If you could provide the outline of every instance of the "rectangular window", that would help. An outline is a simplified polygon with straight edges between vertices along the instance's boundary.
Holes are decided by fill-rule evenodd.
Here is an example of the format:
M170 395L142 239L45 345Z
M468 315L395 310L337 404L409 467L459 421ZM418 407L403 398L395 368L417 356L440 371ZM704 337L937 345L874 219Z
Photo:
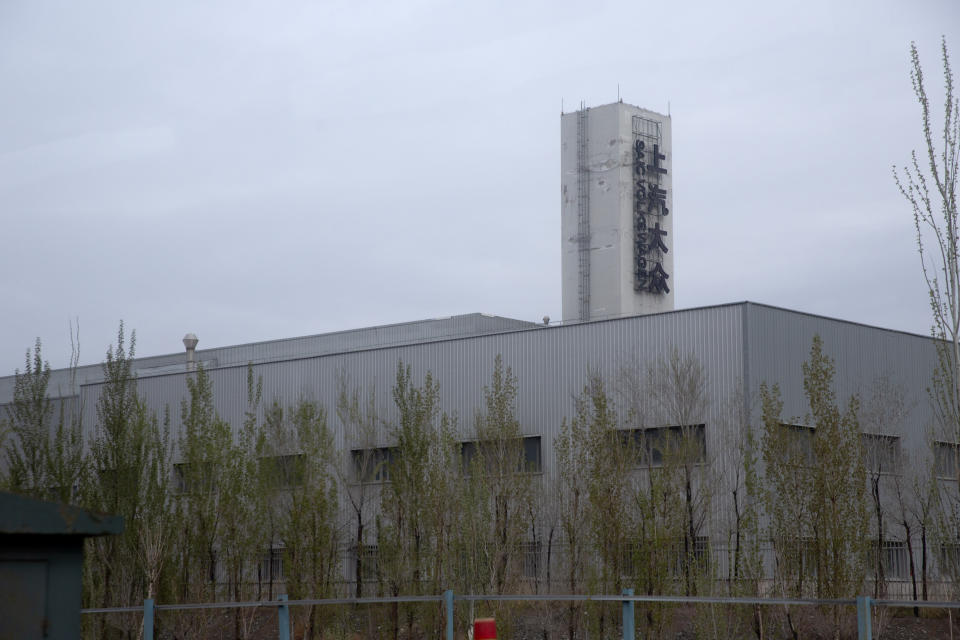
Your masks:
M782 424L781 427L786 430L786 459L799 465L808 466L813 466L816 462L816 457L813 445L815 430L809 427L798 425Z
M818 547L814 538L806 536L791 536L774 547L775 562L784 576L801 577L816 577L818 570Z
M389 467L393 464L396 453L396 447L380 447L382 448L360 449L351 451L355 476L356 480L362 483L389 482Z
M470 475L472 465L477 455L478 447L478 443L471 441L461 442L461 461L462 473L467 476Z
M955 443L939 442L934 442L935 470L937 477L945 479L956 479L960 462L960 445Z
M259 579L261 583L275 583L284 579L283 568L283 549L275 547L270 549L261 556L258 566Z
M379 554L377 545L361 545L358 549L355 545L353 548L355 562L360 562L361 580L365 583L369 583L376 582L379 577Z
M487 473L493 473L497 466L497 461L510 457L516 456L516 463L509 463L511 467L515 466L516 472L538 473L542 470L541 463L541 436L529 436L514 440L507 440L499 442L475 441L461 442L461 463L463 475L469 475L475 459L479 455L484 456Z
M537 473L542 470L541 463L541 440L540 436L523 437L524 456L523 465L523 471L533 473Z
M219 551L212 550L203 555L203 562L206 566L207 580L213 584L224 584L228 582L228 575L227 568L220 555Z
M775 547L776 562L783 574L791 576L816 577L818 570L818 547L814 538L806 536L793 537L783 540L782 544Z
M520 544L520 551L522 566L522 577L526 579L536 579L540 576L541 556L542 549L540 542L525 542Z
M710 557L709 538L705 536L697 536L693 541L693 549L685 550L684 541L681 537L667 542L659 553L645 548L642 544L637 541L626 542L621 548L621 576L627 578L636 578L637 562L657 564L664 561L667 565L667 571L674 577L679 577L683 575L685 567L692 561L692 566L701 571L709 567Z
M818 561L817 546L814 539L805 537L799 540L799 552L800 568L803 574L809 576L816 576L818 572Z
M942 543L939 550L938 561L939 573L941 577L955 580L960 574L960 543Z
M907 578L909 574L909 569L906 545L903 541L885 540L881 548L878 541L874 540L871 544L871 552L869 560L869 568L871 575L877 576L877 562L882 563L884 578L897 580Z
M304 465L305 459L302 453L264 458L263 461L266 466L266 471L270 476L271 486L283 489L304 485Z
M685 569L689 566L697 570L704 570L709 564L709 539L705 536L697 536L693 541L693 545L692 549L685 549L684 541L681 539L674 542L670 554L670 560L669 569L670 573L676 577L682 576Z
M623 543L621 550L621 571L622 577L631 578L636 576L636 560L641 550L641 545L634 541Z
M937 564L940 570L940 577L955 580L960 576L960 543L956 542L949 542L940 544L940 552L937 557Z
M633 447L637 458L637 464L642 467L661 467L665 460L673 459L682 462L690 462L701 465L706 462L706 449L705 424L698 425L659 427L655 428L635 429L621 432L622 444Z
M874 474L889 473L900 473L900 438L896 436L891 436L871 434L861 434L861 441L863 449L864 461L867 471Z
M217 489L216 475L212 464L208 463L197 465L193 463L175 463L173 467L174 490L179 494L196 493L211 493Z

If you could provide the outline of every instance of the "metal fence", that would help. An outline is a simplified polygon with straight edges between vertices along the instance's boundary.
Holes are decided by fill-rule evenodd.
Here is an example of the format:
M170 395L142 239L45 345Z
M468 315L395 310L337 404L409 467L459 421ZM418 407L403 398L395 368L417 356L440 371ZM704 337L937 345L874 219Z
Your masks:
M696 605L713 604L749 606L850 607L856 610L858 640L872 640L872 615L875 609L887 608L960 609L960 601L925 601L876 599L866 596L844 599L809 599L730 597L695 597L635 595L632 589L627 589L621 595L461 595L449 590L440 595L291 600L281 594L277 600L267 601L227 602L160 605L149 599L145 600L142 607L91 608L81 610L81 614L142 613L143 640L154 640L154 620L156 611L254 608L275 609L277 614L277 637L281 640L291 640L290 608L300 606L369 605L400 603L436 603L442 607L445 618L445 640L455 640L454 614L456 602L472 603L477 602L620 602L622 613L622 640L636 640L636 620L635 603L651 603L681 605Z

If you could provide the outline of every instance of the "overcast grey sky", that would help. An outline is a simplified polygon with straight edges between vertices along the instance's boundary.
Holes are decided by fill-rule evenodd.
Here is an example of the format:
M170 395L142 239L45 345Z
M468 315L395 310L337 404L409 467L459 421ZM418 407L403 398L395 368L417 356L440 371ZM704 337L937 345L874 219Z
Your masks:
M619 88L624 101L672 115L677 308L749 300L925 334L930 323L908 209L893 184L890 168L921 144L917 109L909 82L909 42L916 40L938 105L942 84L938 38L945 33L960 70L960 4L954 0L903 2L362 2L127 2L8 0L0 4L0 213L2 217L0 375L13 374L37 335L52 366L65 366L69 356L68 318L80 318L81 363L99 363L121 319L136 332L140 356L180 351L183 333L196 332L202 348L478 311L532 320L560 316L559 116L561 108L613 102Z

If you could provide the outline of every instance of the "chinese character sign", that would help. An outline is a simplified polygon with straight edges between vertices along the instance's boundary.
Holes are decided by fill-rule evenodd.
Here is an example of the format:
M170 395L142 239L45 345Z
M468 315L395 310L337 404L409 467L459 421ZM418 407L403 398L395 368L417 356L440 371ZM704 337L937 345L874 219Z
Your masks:
M661 186L661 177L667 174L667 169L661 165L666 158L660 151L659 143L648 144L641 135L635 137L633 158L634 204L633 209L634 231L634 291L644 291L654 294L665 294L670 292L668 281L670 275L663 269L663 255L669 251L666 241L667 231L661 228L661 219L670 214L667 205L667 191Z

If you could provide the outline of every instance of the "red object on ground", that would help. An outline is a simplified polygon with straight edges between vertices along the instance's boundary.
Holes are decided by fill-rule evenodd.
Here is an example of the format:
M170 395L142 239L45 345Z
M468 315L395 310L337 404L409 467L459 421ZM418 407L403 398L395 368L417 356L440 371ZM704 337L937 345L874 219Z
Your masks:
M494 618L484 618L482 619L475 619L474 624L474 640L496 640L496 624Z

